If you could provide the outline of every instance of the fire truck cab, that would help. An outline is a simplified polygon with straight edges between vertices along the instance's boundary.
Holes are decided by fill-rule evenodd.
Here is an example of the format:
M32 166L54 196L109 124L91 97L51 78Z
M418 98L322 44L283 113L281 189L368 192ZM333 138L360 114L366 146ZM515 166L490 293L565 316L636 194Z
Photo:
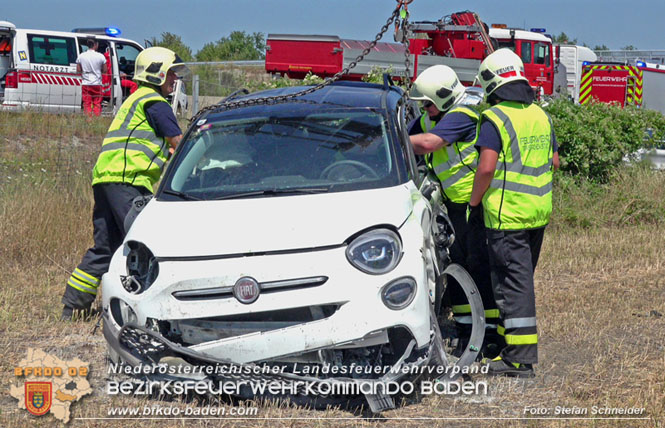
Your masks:
M549 95L553 94L554 65L555 66L552 53L552 42L550 38L539 32L504 28L490 28L489 33L490 37L498 42L498 48L508 48L514 51L520 56L524 64L526 75L533 87L543 94Z
M104 76L105 91L102 106L104 112L115 113L121 104L128 91L121 84L121 79L131 79L134 71L134 61L143 47L134 41L117 37L121 31L111 27L106 28L103 35L93 29L65 32L42 30L18 29L10 22L0 21L0 108L6 110L20 110L29 108L52 112L72 112L81 110L81 77L76 70L76 60L79 54L87 50L86 40L93 36L99 43L99 51L107 57L108 76Z

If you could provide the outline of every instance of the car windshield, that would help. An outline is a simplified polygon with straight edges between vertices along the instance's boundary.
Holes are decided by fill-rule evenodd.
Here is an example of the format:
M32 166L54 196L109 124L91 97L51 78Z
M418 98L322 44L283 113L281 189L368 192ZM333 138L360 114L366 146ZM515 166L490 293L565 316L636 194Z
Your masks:
M399 185L399 175L396 169L395 156L386 116L368 108L312 108L283 109L279 113L268 116L252 115L216 118L198 126L188 137L177 154L159 197L168 200L208 200L358 190Z

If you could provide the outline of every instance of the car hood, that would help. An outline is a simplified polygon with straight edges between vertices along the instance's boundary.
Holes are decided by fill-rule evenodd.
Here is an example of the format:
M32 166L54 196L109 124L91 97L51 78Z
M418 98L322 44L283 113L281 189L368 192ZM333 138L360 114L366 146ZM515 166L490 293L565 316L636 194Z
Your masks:
M390 188L309 195L283 196L217 201L150 201L131 227L126 239L143 242L158 257L187 257L225 255L311 248L342 244L348 237L366 228L380 224L388 224L399 228L411 213L417 188L411 183Z

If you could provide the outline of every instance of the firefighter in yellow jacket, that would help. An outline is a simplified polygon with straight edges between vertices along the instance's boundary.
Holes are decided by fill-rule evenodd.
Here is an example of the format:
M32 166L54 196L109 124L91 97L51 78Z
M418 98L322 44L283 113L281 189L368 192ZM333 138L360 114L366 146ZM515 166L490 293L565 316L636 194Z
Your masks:
M130 210L134 199L152 194L154 185L159 179L169 155L169 150L174 149L182 138L182 132L170 106L164 97L173 92L175 81L189 71L174 51L161 47L151 47L141 52L136 58L134 80L140 84L139 88L125 100L111 124L102 144L101 151L94 168L92 184L94 197L93 222L94 246L86 252L81 262L69 278L62 300L63 305L62 320L70 320L75 310L80 310L85 315L89 312L98 290L102 276L108 269L113 253L121 244L126 234L125 218Z
M486 325L484 344L480 354L486 357L495 357L499 352L497 328L498 312L494 299L489 272L487 268L488 258L483 227L470 228L466 220L467 205L470 198L478 156L475 145L479 115L474 110L461 104L465 95L465 90L453 69L444 65L437 65L428 68L419 75L412 86L410 98L422 101L425 113L410 126L410 140L416 154L425 155L428 167L434 171L441 185L443 202L455 231L455 240L450 248L451 261L461 265L469 272L477 286L483 301ZM453 354L460 357L468 345L472 324L471 307L462 289L453 278L449 278L449 291L459 342Z
M524 66L519 57L509 49L500 49L490 55L481 63L478 78L492 107L482 113L476 146L481 150L469 205L468 224L485 223L493 289L500 316L498 331L504 338L505 344L498 357L487 362L489 374L528 377L534 376L533 364L538 363L535 297L533 275L539 256L545 228L549 222L552 206L552 175L559 165L556 140L550 118L534 101L534 92L524 76Z

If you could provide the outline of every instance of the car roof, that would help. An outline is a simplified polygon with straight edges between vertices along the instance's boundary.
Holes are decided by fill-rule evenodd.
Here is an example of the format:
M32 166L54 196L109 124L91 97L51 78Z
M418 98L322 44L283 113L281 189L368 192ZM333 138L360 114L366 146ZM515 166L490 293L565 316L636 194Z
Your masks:
M395 108L402 94L402 89L396 86L389 86L364 82L338 81L306 95L300 96L286 102L235 108L217 112L213 111L208 117L212 120L225 116L231 112L240 108L251 108L268 109L272 111L290 108L296 103L304 102L341 107L383 109L391 110ZM294 94L313 86L294 86L267 90L232 98L230 102L253 99Z

